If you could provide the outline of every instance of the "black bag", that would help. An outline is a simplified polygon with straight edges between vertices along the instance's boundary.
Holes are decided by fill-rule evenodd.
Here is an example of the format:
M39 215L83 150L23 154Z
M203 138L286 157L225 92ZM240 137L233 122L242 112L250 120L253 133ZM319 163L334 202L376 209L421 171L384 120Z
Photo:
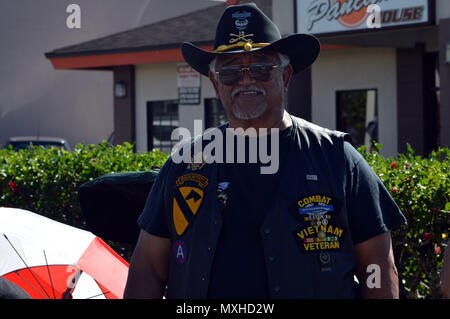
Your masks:
M78 191L78 196L83 216L90 231L103 239L130 244L136 244L140 230L137 224L137 220L145 205L147 197L158 173L157 171L148 171L146 172L131 172L107 174L81 185Z

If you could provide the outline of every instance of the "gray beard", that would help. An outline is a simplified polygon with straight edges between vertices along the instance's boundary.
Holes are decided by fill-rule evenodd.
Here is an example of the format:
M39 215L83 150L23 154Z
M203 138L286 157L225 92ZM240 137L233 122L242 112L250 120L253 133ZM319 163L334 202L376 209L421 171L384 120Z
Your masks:
M244 120L249 120L257 118L262 115L266 111L267 107L267 103L265 103L258 105L257 109L245 110L244 110L234 104L232 106L232 111L234 116L239 119Z

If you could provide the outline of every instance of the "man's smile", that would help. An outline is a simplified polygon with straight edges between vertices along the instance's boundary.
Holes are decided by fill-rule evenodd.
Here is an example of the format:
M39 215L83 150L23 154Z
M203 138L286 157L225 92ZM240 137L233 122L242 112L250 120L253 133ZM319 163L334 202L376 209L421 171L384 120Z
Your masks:
M232 101L235 97L242 98L249 98L254 97L260 95L266 96L266 91L262 88L252 85L248 87L245 87L241 86L234 88L231 94Z

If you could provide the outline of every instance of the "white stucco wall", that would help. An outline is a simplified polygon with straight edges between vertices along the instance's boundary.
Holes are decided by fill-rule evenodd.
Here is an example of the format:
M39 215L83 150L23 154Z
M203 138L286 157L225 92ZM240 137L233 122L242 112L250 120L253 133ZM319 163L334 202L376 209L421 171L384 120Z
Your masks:
M354 48L350 49L326 50L321 52L320 56L312 67L312 122L331 129L336 129L336 91L341 90L372 89L377 89L379 126L378 127L379 142L383 144L382 155L387 156L394 156L397 152L397 129L396 62L396 51L392 48Z
M177 78L177 71L176 69L177 63L172 63L163 63L145 64L137 65L135 74L136 80L136 149L143 152L147 151L147 102L152 101L178 99ZM214 89L207 77L201 76L201 105L183 105L179 106L179 113L180 127L188 128L194 135L194 120L200 120L204 121L204 98L214 98L215 94Z
M278 0L272 0L272 20L278 27L282 35L286 35L294 33L294 24L295 26L294 18L294 1Z

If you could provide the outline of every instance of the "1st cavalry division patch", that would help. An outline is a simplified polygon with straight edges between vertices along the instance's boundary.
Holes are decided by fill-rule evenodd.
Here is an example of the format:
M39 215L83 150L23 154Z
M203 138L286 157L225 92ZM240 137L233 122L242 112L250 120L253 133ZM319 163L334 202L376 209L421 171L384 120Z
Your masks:
M177 179L176 184L177 187L174 192L173 199L173 222L177 235L181 236L189 225L194 219L204 198L204 189L208 184L208 179L200 174L191 173L182 176Z

